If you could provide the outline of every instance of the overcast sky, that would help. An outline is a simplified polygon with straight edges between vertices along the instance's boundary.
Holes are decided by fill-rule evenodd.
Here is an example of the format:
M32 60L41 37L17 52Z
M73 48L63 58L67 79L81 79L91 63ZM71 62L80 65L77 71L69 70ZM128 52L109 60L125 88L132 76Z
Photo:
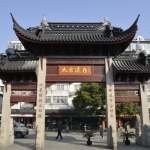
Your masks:
M40 25L41 20L43 15L45 14L48 22L103 22L105 14L107 15L110 21L112 26L120 27L124 30L128 29L133 23L140 13L140 17L138 23L138 30L135 39L139 35L143 36L146 39L150 39L150 0L0 0L0 23L1 21L0 30L0 53L4 52L7 48L8 41L13 41L18 39L13 30L13 25L10 13L12 13L17 22L24 28L32 27Z

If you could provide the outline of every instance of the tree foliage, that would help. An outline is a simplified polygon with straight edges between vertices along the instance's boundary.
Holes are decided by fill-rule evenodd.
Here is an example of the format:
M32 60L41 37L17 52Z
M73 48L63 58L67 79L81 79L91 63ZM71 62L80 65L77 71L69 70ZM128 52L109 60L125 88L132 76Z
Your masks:
M116 106L116 115L121 116L119 115L125 114L131 116L135 115L138 111L139 110L139 106L131 102L124 102Z
M95 83L82 83L80 89L75 92L75 97L74 97L72 102L74 107L75 112L84 116L91 115L95 115L96 112L99 106L100 108L103 104L105 100L105 92L104 88L103 88L97 84Z

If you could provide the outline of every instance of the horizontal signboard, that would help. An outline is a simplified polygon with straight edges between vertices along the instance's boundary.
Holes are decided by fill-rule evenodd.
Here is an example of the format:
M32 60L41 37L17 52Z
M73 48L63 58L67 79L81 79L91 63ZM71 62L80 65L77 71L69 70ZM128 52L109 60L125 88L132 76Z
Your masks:
M59 66L59 75L92 75L92 67L90 66Z

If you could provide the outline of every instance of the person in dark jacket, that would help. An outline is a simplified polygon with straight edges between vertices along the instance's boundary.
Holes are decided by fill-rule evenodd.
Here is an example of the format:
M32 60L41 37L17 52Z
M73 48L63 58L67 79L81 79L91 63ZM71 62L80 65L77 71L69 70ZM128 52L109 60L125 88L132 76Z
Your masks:
M128 132L127 126L128 124L126 121L124 125L125 132Z
M60 135L61 141L63 139L61 133L61 125L59 125L58 128L58 134L56 138L54 139L57 139Z

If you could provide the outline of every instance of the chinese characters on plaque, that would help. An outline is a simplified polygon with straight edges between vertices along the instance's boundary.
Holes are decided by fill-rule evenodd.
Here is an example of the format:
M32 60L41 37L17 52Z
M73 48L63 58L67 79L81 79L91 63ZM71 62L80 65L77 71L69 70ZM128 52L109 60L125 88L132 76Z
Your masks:
M92 71L91 66L59 66L59 74L62 75L91 75L92 73Z
M112 118L114 118L114 114L113 103L113 89L111 83L108 88L109 92L108 98L109 102L109 106L110 116Z
M43 84L41 83L40 82L39 87L38 91L39 89L38 94L39 94L38 97L38 118L42 118L42 110L43 112L42 107L43 95L42 96Z

